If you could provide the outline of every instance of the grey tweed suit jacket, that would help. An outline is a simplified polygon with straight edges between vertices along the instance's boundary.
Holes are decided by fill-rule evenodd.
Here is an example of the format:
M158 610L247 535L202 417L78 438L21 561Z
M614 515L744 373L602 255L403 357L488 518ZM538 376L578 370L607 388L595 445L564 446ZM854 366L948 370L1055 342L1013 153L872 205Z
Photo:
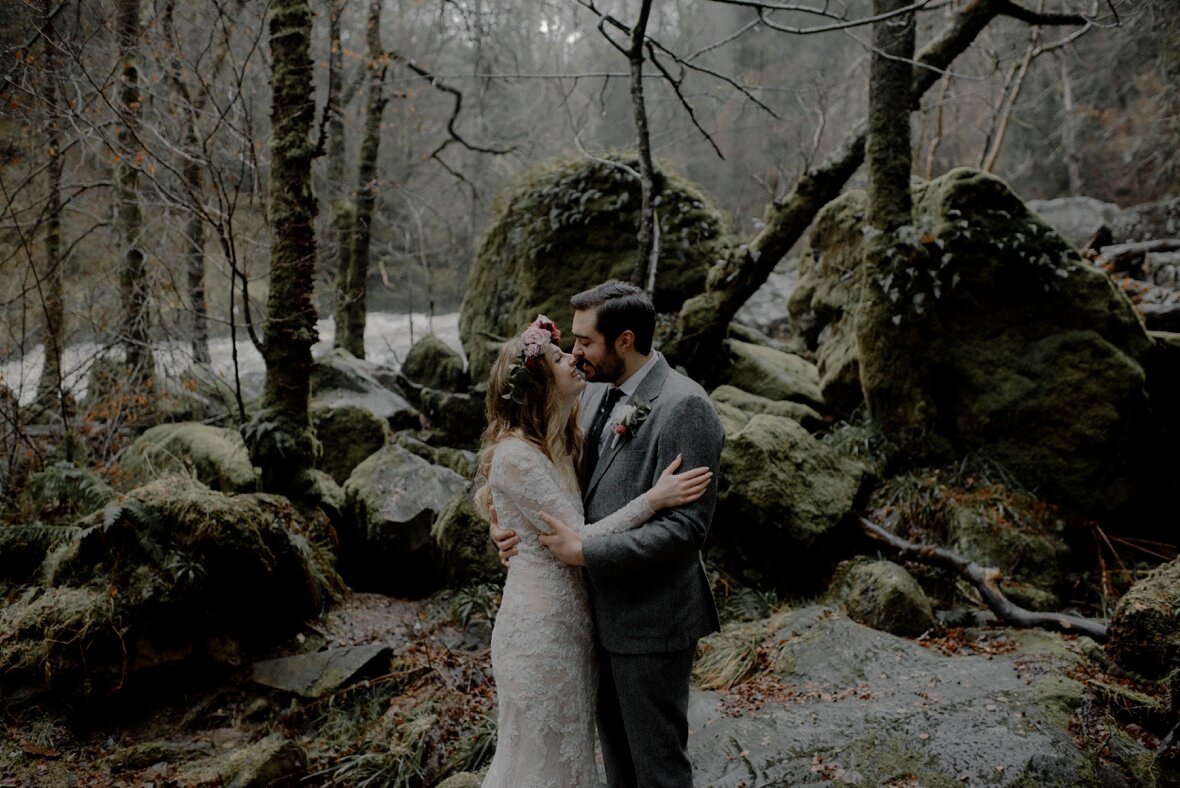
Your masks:
M586 574L599 643L608 651L626 654L660 653L688 648L704 636L719 629L719 620L700 553L716 506L721 448L725 434L711 402L700 385L672 369L663 357L659 357L629 401L644 400L652 407L647 419L631 435L621 436L613 449L608 437L594 472L583 493L586 521L595 522L610 514L652 487L659 475L679 453L684 456L680 471L708 465L715 475L705 495L691 505L660 511L649 521L636 529L586 539L583 546ZM587 429L610 384L589 384L582 394L582 424Z

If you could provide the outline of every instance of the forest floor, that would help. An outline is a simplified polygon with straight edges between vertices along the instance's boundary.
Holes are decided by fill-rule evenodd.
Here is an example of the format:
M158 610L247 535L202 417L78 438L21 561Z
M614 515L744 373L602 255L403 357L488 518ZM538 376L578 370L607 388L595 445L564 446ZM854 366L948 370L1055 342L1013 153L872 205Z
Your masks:
M333 743L320 738L322 717L340 698L340 693L310 702L251 681L252 665L244 665L237 669L215 668L175 670L128 686L113 700L80 708L66 703L38 704L3 710L0 744L0 788L35 786L177 786L217 783L217 764L228 754L239 750L277 730L294 736L309 754L308 773L331 762ZM320 620L306 623L302 632L267 656L274 657L329 648L385 642L397 653L416 649L412 642L433 643L444 650L452 646L474 647L473 658L488 663L485 626L463 628L438 613L438 600L402 600L371 593L351 593ZM331 781L327 775L311 784ZM355 692L355 686L340 692Z

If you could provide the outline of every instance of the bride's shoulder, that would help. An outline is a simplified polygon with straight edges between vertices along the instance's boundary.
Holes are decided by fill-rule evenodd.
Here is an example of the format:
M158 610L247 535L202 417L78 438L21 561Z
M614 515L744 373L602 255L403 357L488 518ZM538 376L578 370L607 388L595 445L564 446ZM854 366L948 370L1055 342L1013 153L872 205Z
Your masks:
M528 461L538 458L544 459L544 456L538 448L530 442L515 436L508 436L497 443L494 447L492 464L494 468L497 464L511 463L515 465L523 461Z

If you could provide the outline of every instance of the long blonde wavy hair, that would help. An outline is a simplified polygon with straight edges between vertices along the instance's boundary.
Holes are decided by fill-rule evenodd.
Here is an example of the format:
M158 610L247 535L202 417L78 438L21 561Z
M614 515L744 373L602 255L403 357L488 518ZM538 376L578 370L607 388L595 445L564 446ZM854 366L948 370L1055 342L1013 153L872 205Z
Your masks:
M485 404L486 427L482 435L478 466L479 475L485 483L474 493L477 510L487 519L490 515L491 491L488 482L494 451L499 442L509 437L518 437L536 446L556 466L559 476L573 492L579 488L575 469L580 466L583 447L583 437L579 422L579 403L575 403L567 418L563 419L554 376L546 359L542 358L512 378L512 366L518 362L525 345L517 336L505 343L491 368ZM514 391L516 399L506 395Z

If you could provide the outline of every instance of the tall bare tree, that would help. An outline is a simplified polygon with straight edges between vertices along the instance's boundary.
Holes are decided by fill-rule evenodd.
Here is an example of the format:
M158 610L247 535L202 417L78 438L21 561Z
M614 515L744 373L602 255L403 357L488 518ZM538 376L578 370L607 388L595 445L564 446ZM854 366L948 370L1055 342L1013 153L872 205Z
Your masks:
M145 256L141 246L142 216L139 199L139 175L145 156L139 137L140 116L143 100L139 83L139 40L142 32L139 0L118 0L116 15L121 82L119 111L120 115L117 137L117 162L114 175L116 195L116 234L122 249L121 293L123 314L122 343L125 349L126 364L132 380L139 382L150 380L154 374L154 361L150 344L149 286L146 275Z
M870 179L868 221L872 233L865 246L865 290L857 317L857 342L861 350L860 378L873 422L912 458L928 458L949 447L936 438L937 408L930 398L924 355L911 353L929 335L931 312L917 303L912 310L905 297L898 306L889 293L892 283L925 278L912 276L912 270L926 264L927 258L913 228L910 176L912 168L911 87L915 34L914 14L909 11L874 24L869 96L870 100L866 154ZM893 15L908 5L909 0L874 0L875 16ZM897 322L889 317L900 308L905 318Z
M267 369L262 411L243 429L253 462L261 468L262 487L267 491L302 499L308 491L308 471L314 467L318 448L309 416L310 378L313 367L311 347L316 340L316 313L312 300L316 254L314 227L317 204L311 185L311 166L315 145L311 135L315 114L310 47L313 20L308 0L277 0L271 10L270 39L273 63L271 164L268 211L271 233L270 284L262 349Z
M356 203L349 237L339 239L340 244L350 244L350 250L338 272L338 302L336 316L335 346L344 348L358 358L365 358L364 335L366 320L366 300L373 211L379 192L380 179L377 170L381 139L382 119L387 101L384 85L389 59L382 46L380 34L381 0L370 0L367 23L368 69L367 102L363 137L360 150L357 180Z
M850 131L840 145L822 162L802 173L786 196L768 205L763 229L750 242L737 246L724 262L710 271L706 292L685 302L672 335L663 348L669 357L702 379L710 378L730 321L741 307L753 295L805 231L820 208L838 196L845 183L863 163L867 129L863 123ZM925 46L911 66L909 106L916 107L926 92L991 21L999 16L1009 16L1030 24L1087 26L1089 20L1078 14L1039 14L1011 0L974 0L955 12L951 22ZM770 8L752 0L747 5Z
M57 36L53 18L54 11L49 0L43 0L41 7L44 22L42 31L44 56L42 61L43 95L47 121L47 146L45 227L43 272L38 278L43 312L42 342L44 351L44 361L37 391L37 400L43 403L60 402L64 397L62 374L62 357L65 339L62 234L62 202L61 187L64 153L57 105L58 101L59 63L58 52L61 42Z

